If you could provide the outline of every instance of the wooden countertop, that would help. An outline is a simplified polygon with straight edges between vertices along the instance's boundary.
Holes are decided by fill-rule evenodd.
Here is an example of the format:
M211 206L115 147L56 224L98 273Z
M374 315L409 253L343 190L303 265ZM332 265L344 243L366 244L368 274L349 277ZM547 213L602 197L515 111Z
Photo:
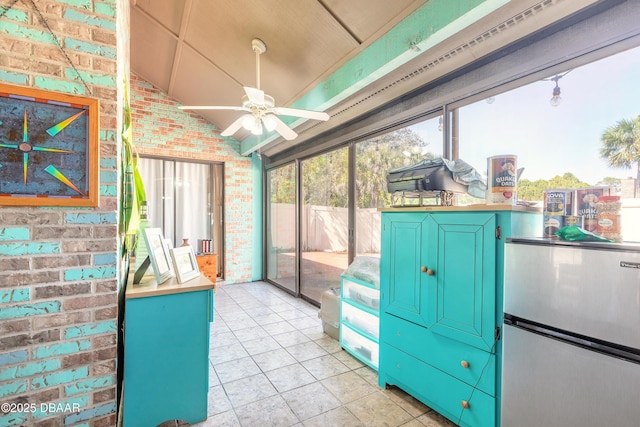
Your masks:
M128 277L130 280L125 295L126 299L146 297L204 290L215 289L215 283L211 281L201 273L200 276L181 284L177 282L177 278L173 277L159 285L157 283L153 275L144 275L139 284L133 284L133 276Z
M401 207L395 207L379 208L379 212L410 212L414 211L421 212L447 212L458 211L462 212L481 211L503 211L526 212L541 213L542 209L537 207L533 207L517 205L516 206L508 205L498 205L476 204L475 205L459 206L442 206L436 205Z

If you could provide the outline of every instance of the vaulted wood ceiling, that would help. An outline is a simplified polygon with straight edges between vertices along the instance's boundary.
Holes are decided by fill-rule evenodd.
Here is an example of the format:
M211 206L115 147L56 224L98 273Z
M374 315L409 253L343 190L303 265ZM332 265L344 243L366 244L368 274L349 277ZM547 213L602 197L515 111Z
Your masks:
M277 106L289 106L333 76L351 60L370 51L369 60L364 62L362 72L377 77L352 81L349 93L324 108L330 113L348 108L349 112L308 130L310 123L295 128L300 135L297 141L286 143L274 136L274 145L280 150L340 124L399 95L480 57L575 11L595 1L531 0L506 1L487 0L458 20L456 25L430 34L432 41L423 36L438 18L422 14L417 21L416 14L425 10L426 0L131 0L131 70L166 93L180 103L187 105L240 105L244 86L256 86L255 56L251 48L251 40L258 37L267 44L267 52L261 56L261 88L275 99ZM367 70L367 64L376 62L374 44L380 38L391 45L392 39L384 39L395 25L412 17L414 22L406 34L399 33L407 53L397 52L398 64L382 72ZM238 112L217 110L196 112L222 130L238 117ZM439 1L454 8L471 2ZM430 73L417 72L418 78L404 78L427 67ZM233 135L240 140L247 138L248 132ZM434 61L444 65L424 67ZM349 72L357 74L358 69L352 66ZM391 85L393 90L381 91ZM371 93L384 93L374 97Z

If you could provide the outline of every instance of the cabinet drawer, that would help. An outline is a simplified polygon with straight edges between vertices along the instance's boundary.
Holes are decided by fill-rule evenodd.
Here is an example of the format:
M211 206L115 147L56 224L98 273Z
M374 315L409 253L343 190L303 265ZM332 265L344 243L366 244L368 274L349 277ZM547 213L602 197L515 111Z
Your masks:
M383 344L382 348L383 356L380 371L384 373L389 384L396 385L453 421L458 425L472 427L495 427L496 409L495 398L475 389L467 384L397 349ZM465 401L469 404L466 409L462 406Z
M379 344L360 334L355 331L346 325L342 324L341 327L340 341L343 348L360 360L373 368L377 370L378 366Z
M430 331L426 328L387 314L384 318L381 340L435 367L472 386L477 386L481 390L490 395L495 397L496 381L496 355L490 353Z
M345 322L357 329L358 329L378 340L379 336L379 319L378 317L349 304L348 302L343 302L341 312L341 322Z
M372 288L355 282L349 279L343 277L341 286L342 290L342 298L351 300L355 302L363 305L378 313L380 304L380 293L378 289Z

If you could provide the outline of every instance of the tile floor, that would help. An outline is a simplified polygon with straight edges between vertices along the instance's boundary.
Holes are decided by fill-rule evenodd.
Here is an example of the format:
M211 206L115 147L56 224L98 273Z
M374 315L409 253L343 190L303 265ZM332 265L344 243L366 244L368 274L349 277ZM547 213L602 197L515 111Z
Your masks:
M208 420L195 425L199 427L217 426L326 426L376 426L437 427L454 425L443 417L398 389L383 390L377 384L377 373L344 351L336 340L323 333L322 322L317 316L318 308L265 282L250 283L218 286L215 298L215 317L211 332Z

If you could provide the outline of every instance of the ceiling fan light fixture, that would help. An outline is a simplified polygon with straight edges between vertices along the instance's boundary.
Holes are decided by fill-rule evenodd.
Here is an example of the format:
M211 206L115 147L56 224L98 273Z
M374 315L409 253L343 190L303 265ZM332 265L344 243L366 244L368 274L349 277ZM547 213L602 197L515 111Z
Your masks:
M253 115L248 113L243 116L242 121L242 127L248 131L252 131L254 127L255 123L255 119Z
M230 110L246 112L234 121L222 132L220 136L231 136L242 128L250 132L254 135L262 135L264 131L270 132L275 131L288 141L298 137L297 133L278 117L279 115L323 121L329 120L330 116L325 112L292 108L280 108L275 106L275 101L273 97L264 93L260 88L260 55L266 51L266 44L258 39L254 39L251 45L256 57L256 87L243 86L245 94L241 98L242 105L237 107L231 106L181 106L180 109L209 110Z
M273 114L267 114L263 119L263 124L265 128L268 132L271 132L275 130L277 126L277 123Z

